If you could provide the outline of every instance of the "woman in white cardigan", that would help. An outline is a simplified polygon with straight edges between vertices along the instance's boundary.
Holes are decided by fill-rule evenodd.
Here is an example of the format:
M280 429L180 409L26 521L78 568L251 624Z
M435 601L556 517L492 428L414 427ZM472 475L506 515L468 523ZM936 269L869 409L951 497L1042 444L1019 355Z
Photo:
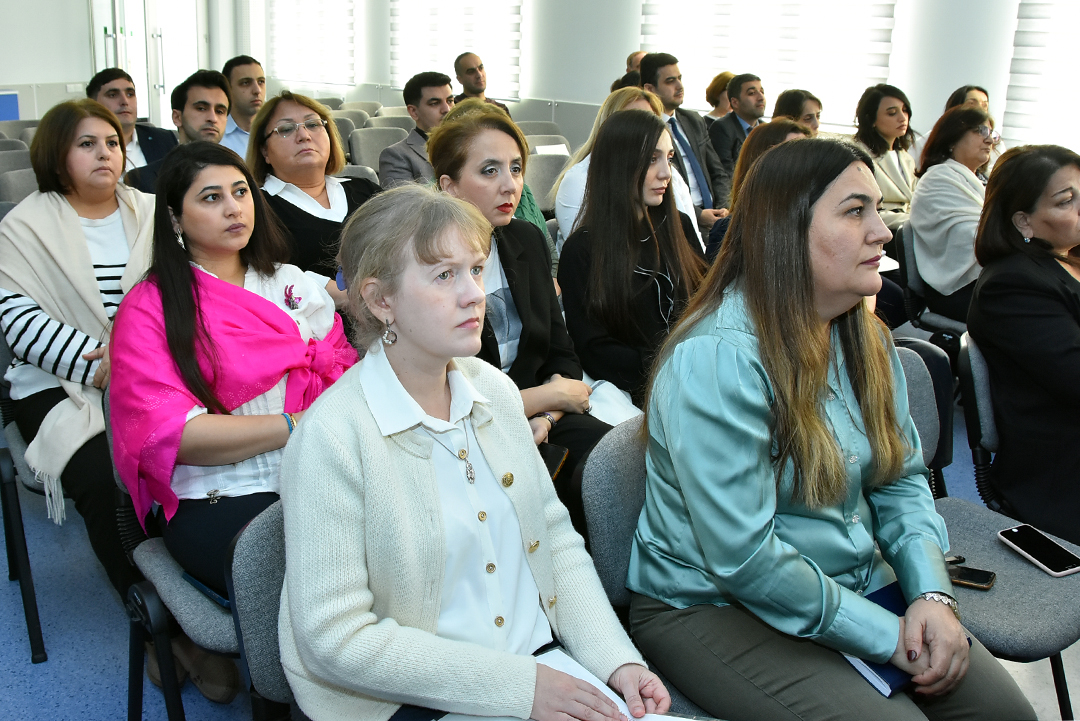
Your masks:
M671 700L658 678L648 671L611 610L580 537L574 532L533 442L517 388L499 369L470 357L479 351L485 303L482 276L492 228L473 206L427 188L408 184L366 202L343 229L340 255L359 347L367 349L367 356L318 399L286 448L281 471L287 562L279 625L282 663L299 705L310 718L379 721L416 713L418 707L442 712L552 720L567 718L620 721L623 717L609 697L582 679L557 670L532 654L560 641L576 668L601 678L624 698L633 716L666 712Z
M960 106L947 111L935 124L924 150L920 182L913 197L910 222L913 233L915 259L919 274L927 285L927 307L932 311L964 323L975 284L981 270L974 253L974 240L982 211L985 187L975 172L988 161L997 134L993 129L993 120L979 107Z

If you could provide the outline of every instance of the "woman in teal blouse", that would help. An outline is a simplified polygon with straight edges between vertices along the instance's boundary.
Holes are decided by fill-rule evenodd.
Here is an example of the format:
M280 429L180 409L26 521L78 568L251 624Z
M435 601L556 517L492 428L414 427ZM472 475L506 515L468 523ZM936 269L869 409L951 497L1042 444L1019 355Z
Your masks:
M724 248L714 269L661 350L647 408L647 494L633 546L627 586L634 592L630 621L636 643L671 682L714 717L730 719L912 719L935 718L1033 719L1036 715L1006 671L960 626L944 561L948 533L932 502L917 435L908 412L904 377L887 329L866 309L863 298L878 293L880 248L891 236L875 211L881 199L870 158L853 146L830 140L806 139L783 144L763 155L746 181ZM890 662L914 675L914 692L881 696L836 651L876 662ZM896 581L908 607L902 618L863 597Z

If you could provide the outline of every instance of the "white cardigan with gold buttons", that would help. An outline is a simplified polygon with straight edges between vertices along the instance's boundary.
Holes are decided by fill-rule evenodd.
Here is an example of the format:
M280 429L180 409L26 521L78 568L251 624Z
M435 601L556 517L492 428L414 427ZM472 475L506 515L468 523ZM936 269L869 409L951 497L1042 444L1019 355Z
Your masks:
M384 438L369 410L357 376L358 366L341 377L306 414L286 449L280 470L287 562L279 622L282 663L300 708L312 719L387 720L403 702L463 714L529 717L535 686L535 659L436 637L445 555L439 499L431 458L432 440L422 433L407 431ZM478 359L455 359L455 365L491 404L474 406L471 419L481 450L515 507L521 529L521 541L554 635L572 657L601 679L607 679L618 666L642 661L611 609L589 557L555 492L543 462L535 449L518 390L503 373Z

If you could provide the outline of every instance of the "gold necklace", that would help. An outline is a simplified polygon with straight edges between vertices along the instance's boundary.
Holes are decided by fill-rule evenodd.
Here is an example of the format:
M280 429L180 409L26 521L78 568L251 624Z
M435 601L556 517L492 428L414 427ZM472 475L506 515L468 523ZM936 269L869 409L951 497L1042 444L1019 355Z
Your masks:
M467 430L463 423L463 431L465 435L466 443L466 448L461 449L456 452L450 447L442 442L437 433L432 435L433 439L441 446L460 460L464 461L467 481L471 484L475 484L475 474L472 462L468 459L470 446ZM455 428L458 425L454 424Z

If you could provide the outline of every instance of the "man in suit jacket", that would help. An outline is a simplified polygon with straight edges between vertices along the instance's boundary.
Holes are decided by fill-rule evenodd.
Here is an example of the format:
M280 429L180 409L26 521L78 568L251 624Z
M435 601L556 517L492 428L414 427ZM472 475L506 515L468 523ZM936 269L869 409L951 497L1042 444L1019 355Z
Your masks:
M712 123L708 131L712 145L727 173L727 184L721 193L725 206L730 200L730 182L743 143L750 130L758 124L765 111L766 100L759 77L751 74L742 74L734 77L729 82L727 89L732 112Z
M417 180L434 181L434 173L427 156L426 145L428 133L438 125L454 104L454 98L450 79L447 75L436 72L423 72L413 77L405 84L402 94L405 105L416 126L405 139L384 149L380 155L378 172L380 184L385 189L394 185Z
M123 129L127 162L125 172L160 160L173 147L177 145L177 139L170 131L136 123L138 113L136 92L131 76L120 68L108 68L96 74L87 85L86 95L109 108L117 117Z
M664 106L663 119L671 131L675 148L674 165L689 185L700 228L707 233L717 219L727 216L727 201L722 189L730 185L730 179L709 142L704 120L697 114L680 108L684 98L682 76L675 57L666 53L649 53L642 58L639 66L643 88L656 94Z

